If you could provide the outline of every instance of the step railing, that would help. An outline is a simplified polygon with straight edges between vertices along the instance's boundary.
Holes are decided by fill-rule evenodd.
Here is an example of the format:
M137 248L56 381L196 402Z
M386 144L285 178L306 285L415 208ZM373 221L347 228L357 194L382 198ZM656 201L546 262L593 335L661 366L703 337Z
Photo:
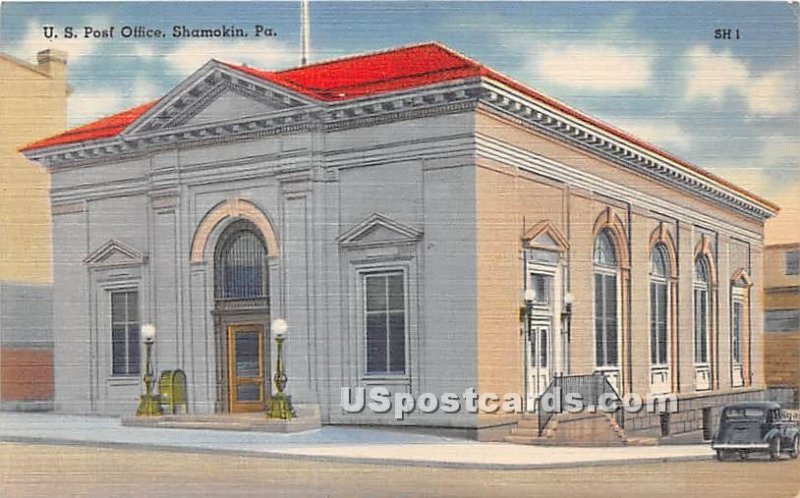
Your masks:
M570 394L579 396L584 410L591 405L599 412L601 399L605 400L607 405L609 395L615 407L613 414L620 428L624 428L624 411L621 407L621 400L616 390L600 371L590 374L554 376L545 390L536 400L535 407L537 414L539 436L542 436L547 425L554 415L564 411L566 396ZM546 399L549 403L542 403Z

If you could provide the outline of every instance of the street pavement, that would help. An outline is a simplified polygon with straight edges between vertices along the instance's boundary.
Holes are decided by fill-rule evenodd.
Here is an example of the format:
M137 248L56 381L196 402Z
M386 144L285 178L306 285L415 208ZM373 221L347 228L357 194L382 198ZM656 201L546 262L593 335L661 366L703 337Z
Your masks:
M280 457L165 451L150 449L114 448L80 445L0 442L0 496L12 498L64 497L165 498L294 496L301 497L494 497L587 498L591 497L638 498L700 497L749 498L793 498L800 489L800 460L782 459L776 462L759 456L746 461L718 462L714 460L548 469L502 470L341 463L297 460Z
M291 434L194 429L172 429L122 426L119 418L90 416L74 416L46 413L23 413L1 412L0 417L0 441L46 443L201 453L216 453L244 456L279 457L283 459L312 460L345 463L510 470L608 465L699 460L710 460L713 454L707 445L656 446L601 448L527 446L502 443L487 443L413 433L407 431L327 426L310 431Z

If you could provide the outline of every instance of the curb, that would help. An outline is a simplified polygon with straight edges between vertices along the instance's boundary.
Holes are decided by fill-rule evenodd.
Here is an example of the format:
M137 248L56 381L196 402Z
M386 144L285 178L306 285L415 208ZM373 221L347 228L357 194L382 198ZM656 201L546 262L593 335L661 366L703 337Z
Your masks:
M552 463L524 463L520 464L468 462L453 462L441 460L413 460L390 458L353 457L337 455L315 455L291 453L280 451L258 451L204 448L191 446L149 444L145 443L89 441L42 437L12 436L0 436L0 442L15 443L119 449L134 449L138 450L196 454L216 454L274 459L350 464L457 469L472 469L505 471L547 469L560 469L639 464L655 464L677 462L712 460L712 455L700 455L665 457L644 457L609 460L600 460Z

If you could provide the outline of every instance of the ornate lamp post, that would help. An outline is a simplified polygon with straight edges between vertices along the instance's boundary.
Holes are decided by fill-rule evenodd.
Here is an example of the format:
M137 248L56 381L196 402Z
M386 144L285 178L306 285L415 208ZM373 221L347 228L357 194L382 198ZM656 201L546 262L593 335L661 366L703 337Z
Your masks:
M521 308L520 313L524 319L525 323L523 330L525 335L525 349L531 356L536 354L534 350L534 345L531 341L532 331L532 325L531 320L533 313L533 304L536 298L536 294L534 288L527 288L523 294L524 307ZM526 355L526 361L523 362L524 366L524 387L526 394L525 398L526 411L531 411L528 395L530 391L530 380L529 369L531 368L530 361Z
M574 296L568 292L564 297L564 309L561 314L565 324L565 329L567 336L568 341L571 335L571 324L572 308L574 300Z
M528 336L530 336L531 330L531 318L533 314L533 304L536 298L536 293L533 288L529 288L524 291L523 297L525 304L526 324L526 331L528 332Z
M274 377L274 381L276 392L271 398L267 410L267 417L276 419L289 420L295 417L290 397L284 393L284 389L287 382L287 377L284 371L282 353L282 347L288 327L286 321L282 319L277 319L272 322L271 329L274 335L277 350L276 369Z
M571 321L574 298L573 293L567 292L564 297L564 309L561 314L562 322L564 325L564 333L566 337L564 350L564 354L566 358L565 364L567 373L571 372L571 360L569 352L569 348L571 340Z
M143 379L145 385L146 393L140 397L140 403L136 415L139 416L151 416L160 415L162 412L158 396L153 394L154 374L151 361L151 351L154 343L156 331L154 326L150 324L144 324L141 329L143 340L146 347L146 370Z

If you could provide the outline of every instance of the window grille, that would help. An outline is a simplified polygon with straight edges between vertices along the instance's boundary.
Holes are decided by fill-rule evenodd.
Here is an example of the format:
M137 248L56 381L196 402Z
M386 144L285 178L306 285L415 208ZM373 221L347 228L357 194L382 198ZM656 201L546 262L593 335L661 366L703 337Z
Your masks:
M123 291L121 292L111 292L111 316L112 362L112 375L116 376L131 375L138 375L140 371L140 330L138 306L138 291Z

